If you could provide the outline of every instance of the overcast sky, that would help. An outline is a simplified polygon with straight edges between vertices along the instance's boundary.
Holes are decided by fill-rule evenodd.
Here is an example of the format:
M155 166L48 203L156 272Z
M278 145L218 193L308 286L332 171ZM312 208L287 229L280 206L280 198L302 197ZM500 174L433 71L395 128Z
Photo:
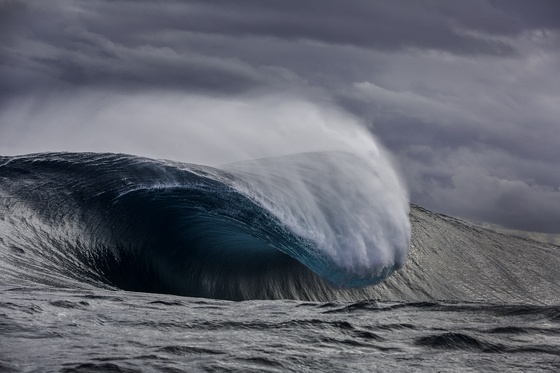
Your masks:
M73 141L52 124L75 120L77 128L93 137L93 128L99 121L94 112L115 103L115 97L138 95L151 98L140 106L160 105L158 110L166 110L164 97L192 95L226 101L243 97L243 102L269 95L307 98L358 117L393 154L407 182L412 202L439 212L516 229L560 234L560 0L292 0L150 1L68 0L36 1L0 0L0 153L43 151L41 140L57 137L65 144Z

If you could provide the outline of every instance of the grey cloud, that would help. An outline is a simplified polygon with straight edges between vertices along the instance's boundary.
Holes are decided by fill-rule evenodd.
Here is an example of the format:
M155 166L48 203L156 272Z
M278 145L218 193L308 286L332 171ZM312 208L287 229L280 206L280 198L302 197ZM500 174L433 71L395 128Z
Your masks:
M450 215L459 216L479 222L487 222L499 224L515 229L551 233L558 233L560 204L560 189L554 187L540 184L533 180L525 180L510 172L516 168L515 160L509 158L503 159L504 154L489 148L472 150L464 148L460 150L452 149L440 150L425 146L413 146L397 156L404 160L403 165L412 193L412 199L419 204ZM503 169L498 171L494 166L498 166Z
M148 43L130 44L119 43L117 35L93 32L81 21L93 18L97 24L104 21L100 14L94 11L76 14L64 8L70 2L58 2L59 11L54 11L45 7L28 7L25 14L20 16L20 21L29 28L2 47L1 54L0 74L6 83L2 89L1 95L16 94L31 90L52 89L64 89L82 86L101 86L122 89L173 89L198 92L205 91L220 94L240 93L261 86L267 82L258 69L238 59L233 58L225 59L204 55L188 50L176 50L163 45L152 45ZM118 23L118 19L108 16L105 21ZM141 30L131 30L135 34Z
M26 6L23 2L15 0L0 0L0 41L5 42L9 41L10 37L12 37L12 34L18 27L19 18L25 11Z
M114 87L120 89L139 89L147 87L154 87L160 89L166 89L192 91L206 91L227 94L244 92L259 85L259 76L256 70L239 61L225 61L195 54L180 54L170 50L148 47L143 47L135 50L124 49L110 53L84 56L70 52L64 51L51 58L34 58L34 62L38 62L51 67L53 74L63 81L78 86L97 86Z
M527 29L560 29L560 3L555 0L539 0L535 1L517 0L490 0L489 4L494 7L501 10L505 14L510 17L511 21L506 24L509 26L504 28L510 32L520 32Z
M401 0L397 1L360 1L342 2L334 0L309 0L301 2L283 1L264 2L256 0L236 1L192 1L185 3L170 2L168 7L146 2L140 7L130 2L121 2L118 7L106 2L100 7L96 3L94 11L113 15L119 22L110 23L108 28L98 21L99 17L90 17L88 27L98 33L108 32L130 40L130 30L139 29L155 31L162 28L232 36L265 37L293 40L311 40L329 44L343 44L391 50L412 47L440 49L462 54L466 53L500 55L513 53L512 47L501 41L484 38L468 32L474 26L480 26L474 20L484 19L484 31L500 31L497 24L511 24L511 16L481 1L478 13L468 12L462 2L455 2L451 5L441 2ZM151 21L147 23L144 15L149 12Z
M394 154L409 184L413 202L438 211L475 220L486 221L520 229L560 232L559 212L560 180L560 89L560 2L555 0L408 0L374 1L307 0L303 1L221 0L161 1L55 0L50 2L0 1L0 80L0 99L7 104L12 97L51 94L58 91L93 90L199 93L234 96L263 91L319 96L359 116Z
M282 60L263 61L268 65L291 65L299 46L307 40L335 46L355 46L363 48L394 51L405 48L432 49L461 54L513 55L515 48L509 41L487 36L516 34L528 29L558 26L546 17L547 12L526 12L521 2L511 8L500 2L477 1L474 5L459 1L361 1L309 0L302 2L280 1L265 2L253 0L232 1L140 1L91 1L78 3L67 0L45 3L14 1L4 2L5 13L13 19L7 27L14 29L14 44L2 49L2 76L8 76L23 67L34 77L3 89L15 93L26 83L36 88L43 80L59 79L63 82L80 85L99 84L122 84L132 87L148 87L177 88L217 92L242 92L255 87L278 83L268 72L256 71L261 67L232 52L234 59L218 55L231 50L227 45L237 39L247 39L249 45L264 41L273 44L285 40L293 45L288 55L276 56ZM214 45L203 47L192 42L200 35L214 35ZM165 36L174 33L180 36L174 41L166 41ZM42 48L48 49L42 53L29 53L29 49ZM554 6L544 1L539 9ZM148 48L159 49L159 53L149 53ZM202 58L197 58L197 48L201 48ZM28 47L30 39L36 44ZM310 73L307 67L303 75ZM218 59L210 60L216 54Z

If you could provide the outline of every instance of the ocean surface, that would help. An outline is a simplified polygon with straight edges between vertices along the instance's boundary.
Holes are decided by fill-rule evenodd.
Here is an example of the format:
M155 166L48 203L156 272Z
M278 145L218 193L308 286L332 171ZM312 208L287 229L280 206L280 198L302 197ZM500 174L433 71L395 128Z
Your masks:
M408 205L390 179L372 169L370 164L346 153L311 153L232 164L216 168L116 154L78 153L53 153L0 158L0 372L232 372L337 371L341 372L414 371L559 371L560 363L560 247L486 230L467 222Z

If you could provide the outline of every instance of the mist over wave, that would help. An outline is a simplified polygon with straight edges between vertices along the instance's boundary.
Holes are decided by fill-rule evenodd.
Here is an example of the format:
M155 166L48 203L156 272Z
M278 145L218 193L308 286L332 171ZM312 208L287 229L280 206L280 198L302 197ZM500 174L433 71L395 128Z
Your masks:
M116 92L77 91L71 94L63 93L39 97L22 98L8 102L0 113L0 155L16 155L54 151L127 153L151 158L168 159L196 164L215 166L238 161L310 152L338 150L376 158L376 167L394 169L394 165L386 151L356 117L340 110L330 101L296 96L262 94L258 96L232 97L213 97L162 92L120 94Z

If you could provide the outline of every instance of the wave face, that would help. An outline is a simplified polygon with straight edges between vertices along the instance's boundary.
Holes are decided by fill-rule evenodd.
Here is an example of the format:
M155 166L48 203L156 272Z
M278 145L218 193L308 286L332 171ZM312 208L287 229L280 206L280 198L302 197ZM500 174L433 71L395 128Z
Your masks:
M78 286L115 287L127 290L227 299L290 298L319 300L333 297L337 294L363 294L363 290L351 289L379 283L404 264L410 240L408 204L393 174L387 176L366 159L343 152L313 153L236 163L217 168L114 154L77 153L55 153L0 158L0 205L1 212L0 263L3 282L14 283L30 282L59 286Z

